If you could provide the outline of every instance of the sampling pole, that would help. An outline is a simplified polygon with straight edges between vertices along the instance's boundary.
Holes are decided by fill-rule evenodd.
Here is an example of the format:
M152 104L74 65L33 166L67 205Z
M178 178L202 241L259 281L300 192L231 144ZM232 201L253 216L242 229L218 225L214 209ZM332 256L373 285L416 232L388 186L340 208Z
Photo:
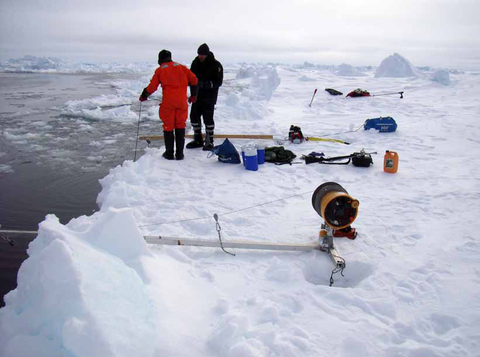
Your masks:
M137 129L136 142L135 146L134 161L133 159L134 163L136 161L137 147L139 136L140 121L141 113L142 102L140 101L139 117L138 122Z
M309 106L310 108L312 104L312 103L317 92L317 89L315 89L310 103Z
M374 94L371 96L380 96L387 95L400 94L400 99L404 98L403 97L403 93L405 92L402 91L400 92L384 93L378 94Z

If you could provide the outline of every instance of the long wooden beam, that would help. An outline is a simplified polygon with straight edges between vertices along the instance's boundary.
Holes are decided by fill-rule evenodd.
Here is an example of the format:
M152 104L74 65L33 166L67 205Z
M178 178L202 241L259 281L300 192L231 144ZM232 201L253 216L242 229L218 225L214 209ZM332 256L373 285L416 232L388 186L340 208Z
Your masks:
M230 240L228 241L223 241L223 247L227 248L250 249L265 250L292 251L311 251L316 249L320 249L320 245L318 242L306 243L283 243L261 242ZM182 238L158 236L144 236L146 242L150 244L185 246L210 247L221 248L220 240L209 240L193 238Z
M258 134L260 135L252 134L215 134L214 138L225 139L223 138L236 139L244 139L257 140L261 139L266 140L273 140L274 136L272 135L268 135ZM349 145L350 143L340 140L328 138L310 137L305 137L305 141L319 141L340 143L344 144ZM141 140L147 140L151 141L164 140L164 136L160 135L143 135L138 137ZM187 138L194 138L194 134L188 134L184 136ZM203 138L205 138L206 134L202 134ZM289 141L286 138L285 141Z
M223 241L223 247L226 248L252 249L269 250L298 251L310 251L316 249L320 249L320 245L318 242L306 243L283 243L261 242L231 240L229 241ZM211 247L220 248L221 246L219 240L211 240L192 238L164 237L165 236L144 236L145 241L149 244L171 245L184 246ZM38 234L38 231L0 230L0 233L19 234Z
M239 134L215 134L214 138L219 138L240 139L258 139L273 140L273 135L259 135ZM141 140L148 140L152 141L157 140L164 140L164 136L158 135L146 135L138 137ZM188 134L184 136L187 138L192 138L195 136L192 134ZM205 138L205 134L203 134L204 139Z
M244 249L263 250L286 251L301 251L306 252L316 250L323 250L328 253L335 268L345 269L345 261L339 254L333 244L327 247L323 247L319 242L303 243L284 243L262 242L243 241L235 240L223 241L221 245L219 240L209 240L193 238L184 238L157 236L144 236L144 238L148 244L152 244L178 246L209 247L216 248L231 248Z
M319 242L303 243L284 243L262 242L258 242L235 240L223 241L221 245L220 240L211 240L192 238L166 237L162 236L144 236L145 241L149 244L167 245L176 246L191 246L198 247L227 248L247 249L262 250L287 251L301 251L306 252L316 250L326 250L336 268L345 268L345 261L341 258L333 245L323 248ZM0 233L21 234L37 234L37 231L0 230Z

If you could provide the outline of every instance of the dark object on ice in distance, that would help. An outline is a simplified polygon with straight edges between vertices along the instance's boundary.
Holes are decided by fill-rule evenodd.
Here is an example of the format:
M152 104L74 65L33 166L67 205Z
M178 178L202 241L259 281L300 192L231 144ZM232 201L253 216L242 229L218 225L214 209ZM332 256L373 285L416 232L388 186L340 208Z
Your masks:
M370 93L368 91L358 88L353 91L352 91L345 96L348 97L361 97L370 96Z
M396 131L397 127L397 123L395 121L392 117L381 117L377 118L367 119L364 124L364 129L366 130L375 129L379 131L380 132L392 132Z
M331 88L326 88L325 91L327 91L329 94L334 95L343 95L343 93Z
M215 146L211 153L217 155L220 162L234 164L239 164L241 163L240 156L234 145L226 138L224 142L221 145ZM209 157L211 156L210 154Z

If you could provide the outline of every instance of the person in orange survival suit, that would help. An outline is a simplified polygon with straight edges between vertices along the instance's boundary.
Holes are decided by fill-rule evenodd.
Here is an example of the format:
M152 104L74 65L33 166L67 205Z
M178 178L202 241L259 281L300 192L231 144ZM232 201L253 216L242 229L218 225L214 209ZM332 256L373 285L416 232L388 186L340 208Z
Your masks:
M158 63L160 67L157 68L149 84L143 91L139 99L141 102L146 101L149 96L155 92L161 83L163 98L159 108L159 116L163 123L164 138L166 151L161 155L169 160L174 160L174 143L176 146L175 159L180 160L184 159L185 129L188 115L187 92L187 86L190 86L190 96L188 99L188 103L195 103L197 98L197 89L198 79L188 68L178 63L172 61L172 56L170 51L166 50L161 50L158 56Z

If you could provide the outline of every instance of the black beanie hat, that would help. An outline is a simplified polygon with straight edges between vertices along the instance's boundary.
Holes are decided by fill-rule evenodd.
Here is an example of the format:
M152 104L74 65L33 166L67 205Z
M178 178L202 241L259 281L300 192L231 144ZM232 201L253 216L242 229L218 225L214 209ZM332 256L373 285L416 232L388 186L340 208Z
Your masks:
M171 58L172 56L170 51L163 49L165 50L160 51L158 57L158 64L160 64L167 61L171 60Z
M200 46L197 51L198 55L209 55L210 51L208 45L205 43L201 45Z

